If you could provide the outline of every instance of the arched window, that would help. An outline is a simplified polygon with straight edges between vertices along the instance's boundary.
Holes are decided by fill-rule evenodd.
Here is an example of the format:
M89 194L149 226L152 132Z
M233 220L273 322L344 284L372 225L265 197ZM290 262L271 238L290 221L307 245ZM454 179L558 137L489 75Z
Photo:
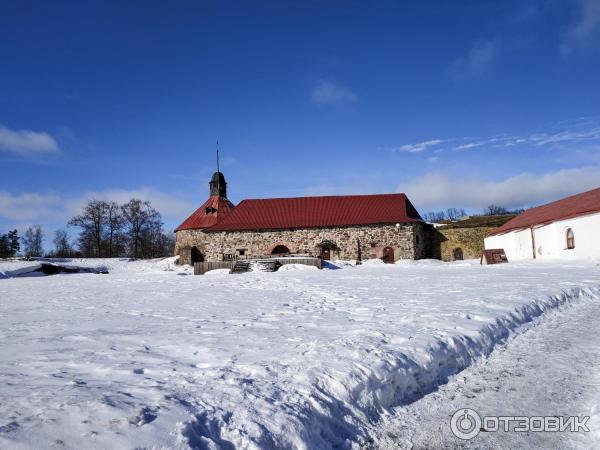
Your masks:
M574 249L575 247L575 243L573 230L570 228L568 228L566 232L566 237L567 249Z
M290 252L289 248L284 245L278 245L272 250L272 254L274 255L281 254L289 254Z

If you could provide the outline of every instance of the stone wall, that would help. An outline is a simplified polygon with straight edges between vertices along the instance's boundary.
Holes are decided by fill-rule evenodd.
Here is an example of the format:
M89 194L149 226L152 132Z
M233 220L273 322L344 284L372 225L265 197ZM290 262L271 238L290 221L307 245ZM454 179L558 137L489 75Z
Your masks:
M483 227L453 228L448 228L442 227L435 230L432 237L433 253L433 257L445 261L452 261L461 258L456 258L455 250L457 254L462 253L463 259L480 259L484 248L484 237L496 227Z
M185 230L177 231L176 234L175 255L179 255L179 264L186 265L192 264L191 257L191 249L195 246L201 254L205 254L205 233L199 229L193 229L189 230Z
M321 244L328 242L335 244L331 250L331 259L357 259L359 240L362 259L382 258L385 246L393 247L394 259L419 259L427 256L429 232L425 231L426 225L419 223L404 223L397 227L393 225L375 225L285 230L243 231L205 233L200 230L184 230L177 232L176 254L180 254L180 264L190 264L187 249L195 245L207 261L221 261L224 255L242 255L246 257L260 257L271 254L274 248L279 245L284 245L293 253L307 254L313 256L321 256Z

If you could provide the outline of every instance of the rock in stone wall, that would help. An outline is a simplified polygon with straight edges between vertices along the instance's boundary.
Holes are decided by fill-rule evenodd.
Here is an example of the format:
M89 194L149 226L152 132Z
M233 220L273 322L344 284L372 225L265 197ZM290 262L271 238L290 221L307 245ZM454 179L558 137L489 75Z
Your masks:
M385 247L392 247L395 259L419 259L427 256L427 240L430 235L425 229L425 225L421 223L404 223L399 226L391 225L374 225L286 230L242 231L205 233L200 230L184 230L177 232L176 253L180 255L180 264L190 264L187 249L196 246L204 256L206 261L221 261L224 255L243 255L247 257L260 257L271 254L276 246L282 245L288 248L291 253L297 253L320 256L321 252L320 244L327 242L333 243L331 259L357 259L359 241L362 259L382 258Z
M190 230L185 230L177 231L176 234L175 255L179 255L179 264L188 265L192 263L192 247L197 247L199 252L203 254L205 253L204 240L205 242L205 233L199 229L194 229Z
M453 261L458 254L462 253L463 259L476 259L480 258L484 248L484 238L494 227L446 228L442 227L434 231L434 236L432 239L435 248L433 256L444 261Z

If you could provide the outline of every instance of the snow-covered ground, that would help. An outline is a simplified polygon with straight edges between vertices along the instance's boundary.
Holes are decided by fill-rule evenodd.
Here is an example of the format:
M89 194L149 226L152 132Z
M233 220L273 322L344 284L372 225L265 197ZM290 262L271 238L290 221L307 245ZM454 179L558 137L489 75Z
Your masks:
M78 274L0 279L0 447L132 448L136 447L203 448L340 448L389 442L377 432L378 420L391 416L396 407L416 401L523 329L522 325L550 310L600 298L600 265L592 263L516 263L483 267L474 262L448 263L421 261L387 265L375 263L354 267L345 263L342 270L285 270L280 272L192 276L169 259L149 262L119 260L73 261L73 265L106 265L110 274Z
M501 345L487 358L479 361L455 376L438 390L411 404L397 408L392 415L383 420L378 431L377 448L389 450L403 448L469 448L560 449L591 449L600 447L600 346L598 342L598 321L600 317L600 302L596 299L584 298L569 307L535 320L506 345ZM505 433L502 426L498 432L481 432L471 440L460 440L451 433L450 418L455 412L469 407L481 416L565 416L591 417L587 422L588 432L515 432L514 427Z

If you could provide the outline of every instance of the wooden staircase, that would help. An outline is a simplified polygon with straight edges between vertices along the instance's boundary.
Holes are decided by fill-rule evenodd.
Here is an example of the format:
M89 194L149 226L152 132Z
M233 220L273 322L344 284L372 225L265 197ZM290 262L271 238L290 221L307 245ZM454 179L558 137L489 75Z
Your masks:
M257 260L251 261L251 271L270 272L274 272L278 270L281 265L278 261L273 259L274 260Z
M259 272L274 272L278 270L281 265L277 260L262 259L264 260L240 260L236 261L233 267L230 272L233 274L238 273L242 273L254 271Z
M233 267L230 271L231 274L249 272L250 270L250 261L248 260L239 260L237 261L236 261Z

